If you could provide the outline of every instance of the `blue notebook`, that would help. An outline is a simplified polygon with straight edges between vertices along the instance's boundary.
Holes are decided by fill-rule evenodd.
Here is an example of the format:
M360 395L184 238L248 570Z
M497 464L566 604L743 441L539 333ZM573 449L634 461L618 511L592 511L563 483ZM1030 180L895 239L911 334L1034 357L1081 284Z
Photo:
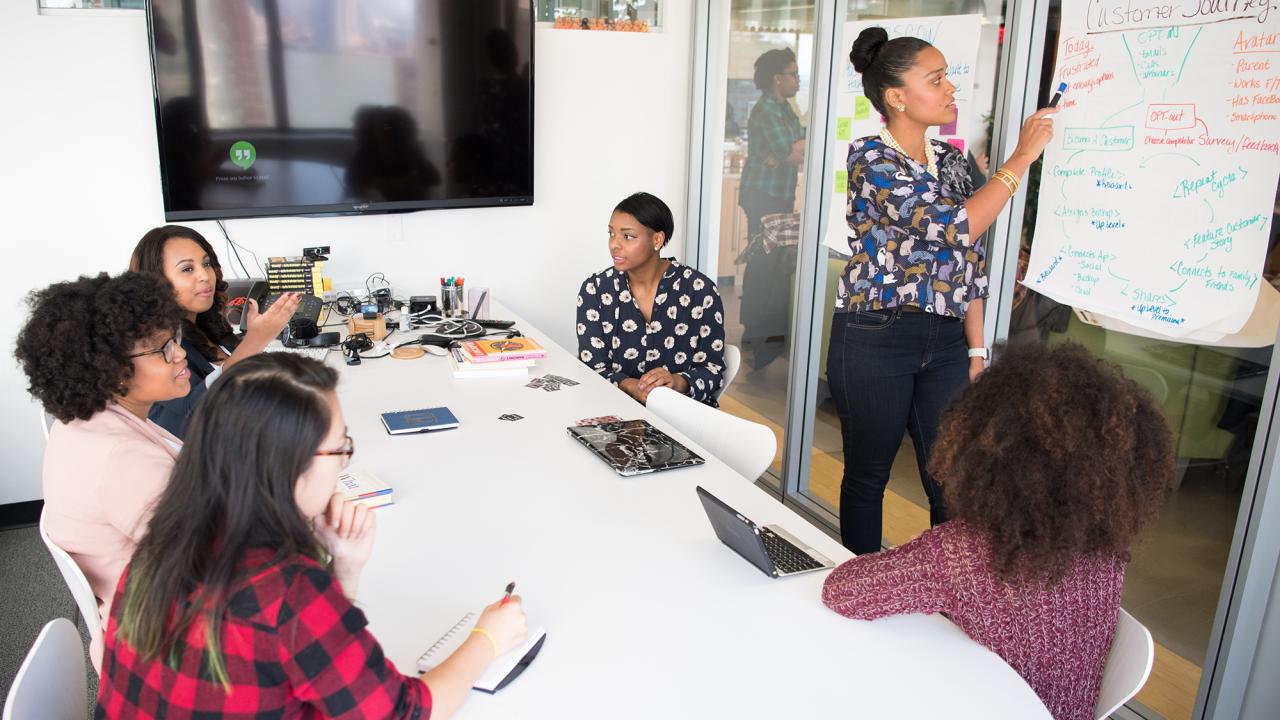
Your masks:
M388 433L393 435L434 431L454 428L458 427L459 422L455 415L446 407L422 409L384 413L380 414L382 421Z

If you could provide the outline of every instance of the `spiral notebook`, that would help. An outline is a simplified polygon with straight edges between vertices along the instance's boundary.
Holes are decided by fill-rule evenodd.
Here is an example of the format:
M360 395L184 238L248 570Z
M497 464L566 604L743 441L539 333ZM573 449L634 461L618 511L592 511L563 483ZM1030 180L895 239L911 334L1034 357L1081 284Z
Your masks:
M530 627L526 641L513 650L498 657L491 663L473 685L473 689L492 694L500 690L521 674L540 652L546 637L546 631L540 627ZM419 657L417 663L419 672L428 672L449 657L470 635L479 617L479 612L468 612Z

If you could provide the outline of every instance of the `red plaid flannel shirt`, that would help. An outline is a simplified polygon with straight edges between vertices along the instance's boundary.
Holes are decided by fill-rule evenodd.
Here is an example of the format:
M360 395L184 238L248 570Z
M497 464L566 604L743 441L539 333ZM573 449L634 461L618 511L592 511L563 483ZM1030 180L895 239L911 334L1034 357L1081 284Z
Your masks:
M194 623L176 649L176 668L161 659L145 661L115 634L123 603L118 591L109 622L95 718L228 718L429 718L431 707L430 691L420 679L401 675L366 628L366 616L347 599L331 573L313 559L299 556L272 563L269 550L248 552L242 565L246 579L233 586L221 630L221 651L231 687L227 690L212 678L204 658L205 628L202 620Z

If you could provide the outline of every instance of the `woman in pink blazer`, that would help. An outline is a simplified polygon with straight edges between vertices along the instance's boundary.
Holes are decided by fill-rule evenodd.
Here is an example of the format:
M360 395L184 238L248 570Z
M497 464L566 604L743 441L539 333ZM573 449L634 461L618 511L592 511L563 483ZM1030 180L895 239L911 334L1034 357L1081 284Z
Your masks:
M186 396L189 374L180 336L182 313L165 281L131 272L111 278L105 274L52 285L30 295L31 314L17 341L15 355L29 379L29 391L57 421L51 428L43 465L44 523L51 540L69 553L87 577L99 601L104 625L117 582L145 528L150 507L166 485L182 442L146 418L153 403ZM95 668L100 664L102 647L90 647Z

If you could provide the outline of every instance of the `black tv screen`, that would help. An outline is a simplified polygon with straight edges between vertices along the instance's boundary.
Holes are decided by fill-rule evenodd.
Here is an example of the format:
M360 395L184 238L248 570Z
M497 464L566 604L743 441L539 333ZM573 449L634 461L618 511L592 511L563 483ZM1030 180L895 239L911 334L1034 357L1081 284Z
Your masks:
M434 208L532 204L533 198L533 11L529 0L151 0L148 13L165 215L170 221L298 214L391 212Z

